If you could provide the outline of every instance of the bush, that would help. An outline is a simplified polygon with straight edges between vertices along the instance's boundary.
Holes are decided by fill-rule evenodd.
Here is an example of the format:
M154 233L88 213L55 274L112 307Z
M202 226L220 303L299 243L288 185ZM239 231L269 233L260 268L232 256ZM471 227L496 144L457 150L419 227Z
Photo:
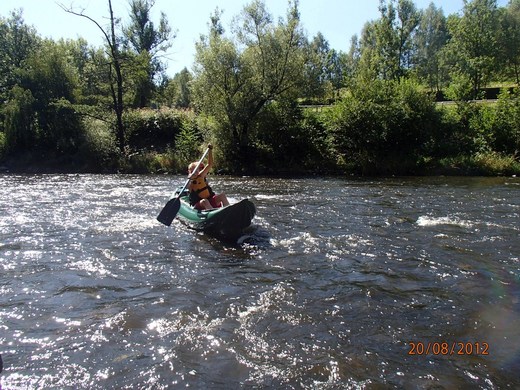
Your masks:
M186 123L180 131L175 140L175 155L182 166L186 167L193 161L197 159L200 152L200 146L203 141L202 136L197 127L195 120L190 123Z
M126 112L123 119L126 132L127 144L131 150L138 150L145 149L159 151L163 152L174 145L176 136L180 133L183 127L194 121L194 116L193 112L185 110L167 109L156 110L146 109L141 109L137 110L131 110Z
M7 151L7 147L5 133L2 131L0 131L0 161L1 161L6 157Z
M98 120L89 119L84 122L84 128L85 126L83 141L78 152L80 157L88 167L88 171L101 172L110 172L117 171L119 152L114 134L110 127L109 123Z
M358 85L338 104L325 116L327 127L329 145L332 153L338 156L337 162L346 169L354 167L358 171L366 174L387 173L410 173L428 150L440 124L440 116L436 110L433 100L415 84L410 82L398 83L378 80L369 85ZM395 172L396 167L407 167L403 172Z
M5 118L4 127L5 125L6 147L10 153L23 150L32 150L37 139L37 129L35 125L35 113L33 108L34 98L31 91L15 86L11 92L11 98L7 103L4 110Z
M124 159L122 158L119 163L119 171L127 173L135 173L139 174L144 173L157 173L178 172L179 168L178 161L172 157L170 153L161 154L154 151L143 151L135 153Z
M505 90L500 94L496 108L496 119L493 128L494 133L493 148L498 152L513 156L520 157L520 89L516 88L515 92L510 92L509 90Z
M257 172L268 173L306 172L320 170L320 168L331 170L328 162L323 159L327 156L325 144L326 132L317 115L310 111L304 110L295 103L281 100L268 104L259 115L252 129L253 150L255 159L255 168Z
M484 175L488 176L505 175L516 175L520 174L520 164L515 160L513 156L505 156L495 152L488 152L486 153L478 153L472 156L463 155L452 157L447 157L439 160L440 173L460 175Z

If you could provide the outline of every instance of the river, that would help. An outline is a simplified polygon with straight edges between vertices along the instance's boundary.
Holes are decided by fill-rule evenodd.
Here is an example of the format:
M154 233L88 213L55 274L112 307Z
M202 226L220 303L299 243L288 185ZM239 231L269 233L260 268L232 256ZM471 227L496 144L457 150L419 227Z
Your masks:
M188 229L177 221L167 228L154 219L175 187L184 183L184 177L143 175L0 175L0 351L4 365L0 381L2 390L31 389L121 389L216 388L353 389L414 388L440 389L469 388L491 389L520 387L520 178L393 178L379 179L210 177L214 190L225 191L233 202L248 197L257 206L257 216L241 243L233 246Z

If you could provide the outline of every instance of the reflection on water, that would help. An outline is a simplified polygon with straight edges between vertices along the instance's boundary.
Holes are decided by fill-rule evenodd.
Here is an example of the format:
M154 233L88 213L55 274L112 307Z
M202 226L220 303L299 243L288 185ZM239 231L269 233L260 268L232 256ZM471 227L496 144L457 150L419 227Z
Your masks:
M176 222L168 229L154 220L172 188L184 179L165 176L0 175L0 350L5 366L0 378L2 389L79 388L174 388L185 385L200 388L345 388L403 387L414 388L519 388L520 350L520 242L519 238L520 182L517 178L431 178L364 180L318 179L284 179L213 177L213 185L238 200L247 196L258 206L254 224L235 247L188 229Z

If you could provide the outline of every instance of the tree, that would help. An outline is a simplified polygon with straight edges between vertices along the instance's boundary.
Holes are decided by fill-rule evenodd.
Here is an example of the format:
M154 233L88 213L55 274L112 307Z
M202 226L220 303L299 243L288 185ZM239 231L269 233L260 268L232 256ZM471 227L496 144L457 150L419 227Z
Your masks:
M215 117L222 130L221 141L237 170L239 165L246 168L252 168L251 154L254 150L250 144L251 136L250 132L258 115L268 103L300 87L303 66L302 35L297 1L290 2L286 20L281 19L275 26L262 0L255 0L244 8L236 22L237 40L225 37L220 21L220 14L218 10L212 17L209 34L202 37L196 46L194 93L197 106L206 113Z
M144 107L149 104L152 93L155 88L154 80L155 76L163 70L163 66L160 61L159 54L162 51L166 51L171 45L170 40L175 37L168 23L165 13L161 13L161 15L158 28L155 26L151 19L151 10L155 3L155 0L130 0L130 24L124 28L125 45L135 53L137 61L134 64L142 71L138 72L142 75L136 82L135 101L135 105L139 107Z
M501 24L499 40L499 46L501 49L500 58L506 69L507 76L514 78L518 86L520 86L520 0L512 0L507 7L502 10L500 17Z
M24 68L27 59L32 52L37 49L40 44L40 39L35 30L31 27L25 24L21 10L12 11L9 18L0 17L0 102L7 102L12 89L20 83L20 70ZM0 125L2 122L2 113L5 107L2 105L0 108Z
M357 34L351 37L349 52L343 56L343 70L344 74L343 81L347 86L350 86L350 80L354 78L358 73L359 68L360 64L361 52L360 43Z
M25 24L21 10L12 11L9 18L5 19L0 16L0 58L3 58L0 62L0 88L8 88L14 86L15 83L16 69L21 69L31 52L37 48L41 41L34 28Z
M464 6L462 18L449 18L448 27L451 37L446 49L453 67L451 74L454 79L470 81L471 85L471 98L477 98L480 90L488 80L495 68L495 63L497 56L497 7L496 0L464 0Z
M349 94L324 115L328 131L328 140L332 154L337 156L339 166L351 165L362 173L375 174L373 173L405 172L409 169L415 169L420 158L424 155L427 143L432 139L436 130L439 126L437 111L433 102L423 91L421 87L407 80L396 81L374 80L370 83L364 84L359 83L352 88Z
M365 24L361 37L359 51L360 55L359 66L360 75L367 79L379 78L385 80L399 80L404 77L412 65L413 53L413 38L419 19L419 14L414 4L409 0L389 0L387 4L386 0L380 0L379 10L381 14L380 19Z
M386 4L384 0L380 0L379 10L381 14L381 18L375 23L375 47L376 63L378 63L378 76L384 80L393 80L398 78L399 72L398 43L398 39L395 30L394 25L396 17L396 11L393 0Z
M38 146L42 147L44 151L48 151L60 155L73 154L77 149L82 127L79 116L75 113L73 106L77 101L79 78L77 70L70 61L71 44L64 41L56 42L49 40L44 40L40 49L32 53L27 60L27 68L22 73L21 86L30 91L34 99L32 106L34 110L34 118L38 128Z
M303 95L309 98L324 98L326 94L327 88L328 59L330 50L329 44L321 32L319 32L312 41L306 44L306 54L307 60L304 68L307 81L304 86Z
M57 43L50 40L43 40L38 48L32 51L24 61L24 68L17 70L18 80L16 85L10 90L4 110L6 135L8 146L10 152L19 152L37 149L44 154L52 156L58 155L73 154L77 149L82 127L79 118L72 106L77 101L78 81L77 69L69 61L70 45L63 41Z
M173 81L177 86L178 94L175 103L176 107L188 108L191 104L191 95L190 82L192 81L193 77L189 71L185 67L183 70L175 75Z
M192 75L186 67L180 72L176 73L173 78L166 78L161 85L158 98L160 103L165 104L170 107L188 108L192 105L191 92L191 88L190 84L193 79Z
M396 24L398 49L397 55L398 59L398 78L405 76L406 72L413 66L414 50L414 46L413 44L417 26L418 26L420 18L420 14L411 0L399 0L397 10L397 26Z
M329 43L320 31L311 42L306 42L305 47L305 65L304 69L306 80L302 93L302 97L323 99L332 97L333 92L341 87L343 83L344 70L344 66L341 60L341 55L335 50L330 48Z
M17 85L12 88L9 99L2 108L4 118L4 123L6 143L6 150L11 153L20 151L30 149L34 146L37 136L37 131L34 119L34 111L33 107L34 99L30 91Z
M124 108L123 95L123 80L122 65L124 60L124 56L121 50L120 38L116 34L116 26L118 22L115 18L112 5L112 1L108 0L109 24L108 28L105 28L98 22L91 17L85 14L83 10L76 11L71 7L68 8L61 4L61 8L68 13L85 18L94 23L103 34L108 50L108 56L110 60L107 67L108 77L110 84L110 94L112 98L112 108L116 116L116 136L120 152L124 154L126 149L125 132L123 121L123 112Z
M380 63L378 53L378 47L376 25L377 21L366 22L362 30L360 39L357 47L353 46L351 48L351 54L350 56L353 67L353 75L355 75L357 80L369 82L380 77L379 71L380 67Z
M383 79L392 80L400 80L411 66L411 60L413 57L413 51L412 38L419 21L419 14L415 6L411 0L398 0L396 8L393 0L386 4L384 0L380 0L380 7L381 17L376 26L376 32L377 48L380 60L382 65L381 70L381 75Z
M415 62L419 78L425 81L431 90L440 91L443 80L441 61L441 52L448 39L448 33L446 23L446 19L441 8L437 8L432 2L427 9L422 13L415 38L416 50L416 54Z
M1 138L5 139L5 148L11 152L32 146L36 137L36 128L33 122L33 108L34 98L30 91L20 86L22 69L26 68L26 64L30 54L37 50L41 43L41 39L33 28L25 24L21 9L12 12L8 18L0 17L0 132L4 131L5 135L0 134Z

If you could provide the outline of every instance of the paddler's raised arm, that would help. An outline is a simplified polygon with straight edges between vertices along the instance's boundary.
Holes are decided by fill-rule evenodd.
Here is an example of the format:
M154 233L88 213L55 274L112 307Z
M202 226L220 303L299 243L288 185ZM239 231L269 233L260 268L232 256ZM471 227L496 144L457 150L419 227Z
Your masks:
M206 166L202 172L202 173L204 176L208 174L210 171L213 165L213 156L212 151L213 147L212 144L208 144L209 153L208 154L208 161Z

